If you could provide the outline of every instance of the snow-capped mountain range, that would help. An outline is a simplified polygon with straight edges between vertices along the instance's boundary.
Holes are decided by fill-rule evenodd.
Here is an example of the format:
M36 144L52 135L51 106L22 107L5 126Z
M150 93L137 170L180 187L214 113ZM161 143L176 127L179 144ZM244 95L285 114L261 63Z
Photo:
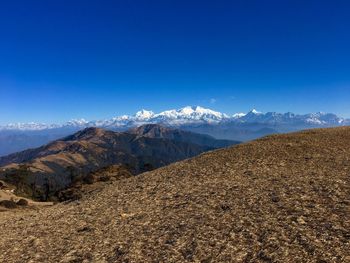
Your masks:
M237 113L231 116L223 113L197 106L188 106L183 108L164 111L156 114L152 111L144 110L138 111L134 116L124 115L105 120L87 121L85 119L73 120L63 124L48 124L29 122L31 123L16 123L0 126L0 130L10 130L37 131L50 129L67 128L74 128L97 127L116 129L123 129L152 123L161 124L168 126L180 126L191 125L210 124L214 125L231 123L236 124L252 123L259 124L266 124L275 125L280 124L293 125L320 126L335 126L350 125L350 120L339 117L331 113L315 113L300 115L292 113L281 113L271 112L263 113L254 109L246 113Z

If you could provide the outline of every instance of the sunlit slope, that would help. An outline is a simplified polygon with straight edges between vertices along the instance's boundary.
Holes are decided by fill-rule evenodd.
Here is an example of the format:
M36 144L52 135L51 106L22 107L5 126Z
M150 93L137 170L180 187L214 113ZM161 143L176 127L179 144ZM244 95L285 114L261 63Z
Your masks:
M134 177L117 181L97 193L93 193L78 203L60 204L37 212L14 215L9 213L0 215L2 230L0 242L0 261L9 262L76 262L133 262L350 262L350 127L314 130L292 134L271 136L257 141L209 153Z

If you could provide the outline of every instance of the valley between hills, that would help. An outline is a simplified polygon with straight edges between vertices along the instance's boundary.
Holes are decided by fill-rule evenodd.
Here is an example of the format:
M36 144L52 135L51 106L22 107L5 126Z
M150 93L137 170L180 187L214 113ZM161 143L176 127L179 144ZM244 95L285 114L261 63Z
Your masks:
M93 183L83 187L84 194L77 200L63 202L47 207L32 206L0 212L1 235L0 240L0 262L198 262L350 262L350 127L335 128L310 130L289 134L268 136L258 140L213 151L134 176L124 171L124 176L117 176L119 169L101 172L111 176L110 180L100 180L96 188Z

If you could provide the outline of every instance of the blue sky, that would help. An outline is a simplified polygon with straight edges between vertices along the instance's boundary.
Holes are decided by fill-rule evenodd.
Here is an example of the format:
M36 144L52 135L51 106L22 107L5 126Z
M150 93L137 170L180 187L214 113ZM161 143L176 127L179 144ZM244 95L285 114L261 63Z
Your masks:
M247 111L252 108L264 111L294 112L299 113L322 111L333 112L345 117L350 117L350 1L279 1L169 1L96 1L61 0L45 1L19 1L13 0L0 3L0 123L36 121L43 122L60 122L75 118L98 119L124 114L131 114L142 108L158 111L190 105L200 105L228 113Z

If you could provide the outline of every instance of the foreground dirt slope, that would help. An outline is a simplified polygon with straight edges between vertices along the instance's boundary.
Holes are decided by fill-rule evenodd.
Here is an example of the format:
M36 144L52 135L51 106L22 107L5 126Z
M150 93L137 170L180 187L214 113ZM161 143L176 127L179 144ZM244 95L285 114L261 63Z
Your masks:
M215 151L138 176L118 181L78 202L67 204L61 204L34 212L0 213L1 236L0 241L0 262L319 262L350 262L350 127L309 131L287 135L272 136L253 142L222 150Z

